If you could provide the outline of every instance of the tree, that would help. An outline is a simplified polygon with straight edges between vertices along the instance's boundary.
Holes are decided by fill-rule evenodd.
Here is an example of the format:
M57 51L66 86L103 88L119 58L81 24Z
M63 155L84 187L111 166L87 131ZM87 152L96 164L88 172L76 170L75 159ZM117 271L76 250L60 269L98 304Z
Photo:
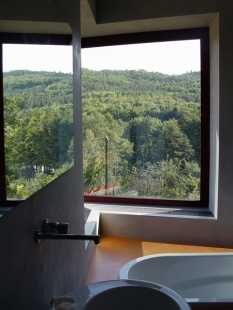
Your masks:
M158 161L163 158L163 153L161 140L158 140L162 133L162 122L158 119L150 117L151 116L141 117L140 116L132 119L129 124L130 140L133 144L133 152L134 150L133 156L131 160L131 165L133 166L137 165L138 166L145 166L149 162L153 163Z
M21 129L20 123L21 123L20 119L17 116L18 110L19 112L20 99L16 98L8 99L5 97L3 98L4 108L4 122L5 156L5 167L6 171L5 171L8 182L9 178L13 175L17 175L17 170L19 169L20 157L20 153L18 147L21 142L19 138L20 133Z
M160 143L163 143L164 157L165 158L169 157L170 158L174 160L183 160L190 161L192 160L194 155L194 151L187 136L182 132L177 121L178 120L172 119L168 120L163 123L162 135L159 136Z

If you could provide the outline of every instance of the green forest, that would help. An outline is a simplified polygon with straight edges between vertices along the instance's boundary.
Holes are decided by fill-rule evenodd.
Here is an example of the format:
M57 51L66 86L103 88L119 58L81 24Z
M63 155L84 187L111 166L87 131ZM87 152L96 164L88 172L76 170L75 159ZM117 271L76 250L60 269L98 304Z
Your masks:
M83 174L85 194L194 199L200 198L200 95L200 72L190 72L180 75L170 75L142 70L113 71L109 70L97 71L82 68L82 97L83 119L82 129L83 145ZM7 191L8 199L25 199L73 166L73 119L72 74L39 71L16 70L4 73L5 152Z

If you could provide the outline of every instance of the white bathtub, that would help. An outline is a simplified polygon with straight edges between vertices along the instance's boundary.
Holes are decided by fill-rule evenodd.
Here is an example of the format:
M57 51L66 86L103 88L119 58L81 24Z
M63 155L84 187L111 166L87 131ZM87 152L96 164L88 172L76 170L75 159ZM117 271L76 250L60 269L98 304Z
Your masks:
M233 253L206 253L202 254L198 253L193 253L189 254L164 254L145 256L131 261L122 267L119 274L119 279L136 279L148 281L163 285L175 291L183 297L193 308L198 307L217 307L233 308Z

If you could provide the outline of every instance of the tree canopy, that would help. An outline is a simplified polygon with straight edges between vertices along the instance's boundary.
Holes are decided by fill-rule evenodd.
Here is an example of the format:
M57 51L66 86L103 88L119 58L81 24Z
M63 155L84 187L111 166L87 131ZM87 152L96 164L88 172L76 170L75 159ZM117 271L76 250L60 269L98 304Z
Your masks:
M114 188L114 195L127 195L124 193L132 193L137 196L156 197L168 197L188 199L199 197L200 177L200 115L201 111L200 100L200 72L190 72L180 75L168 75L156 72L125 70L114 71L110 70L96 71L83 68L82 73L83 137L83 161L84 187L89 193L98 194L102 192L95 189L105 185L106 149L105 136L109 138L108 149L108 186ZM72 75L59 72L16 70L4 73L5 154L8 197L27 197L65 171L73 165L73 116Z

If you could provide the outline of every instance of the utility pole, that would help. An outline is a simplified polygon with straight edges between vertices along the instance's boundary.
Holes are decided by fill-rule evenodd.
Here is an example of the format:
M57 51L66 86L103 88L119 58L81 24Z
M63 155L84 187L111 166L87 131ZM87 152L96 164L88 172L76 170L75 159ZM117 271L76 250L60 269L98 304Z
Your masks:
M105 137L105 195L107 195L106 191L108 188L108 147L109 139L106 135Z

